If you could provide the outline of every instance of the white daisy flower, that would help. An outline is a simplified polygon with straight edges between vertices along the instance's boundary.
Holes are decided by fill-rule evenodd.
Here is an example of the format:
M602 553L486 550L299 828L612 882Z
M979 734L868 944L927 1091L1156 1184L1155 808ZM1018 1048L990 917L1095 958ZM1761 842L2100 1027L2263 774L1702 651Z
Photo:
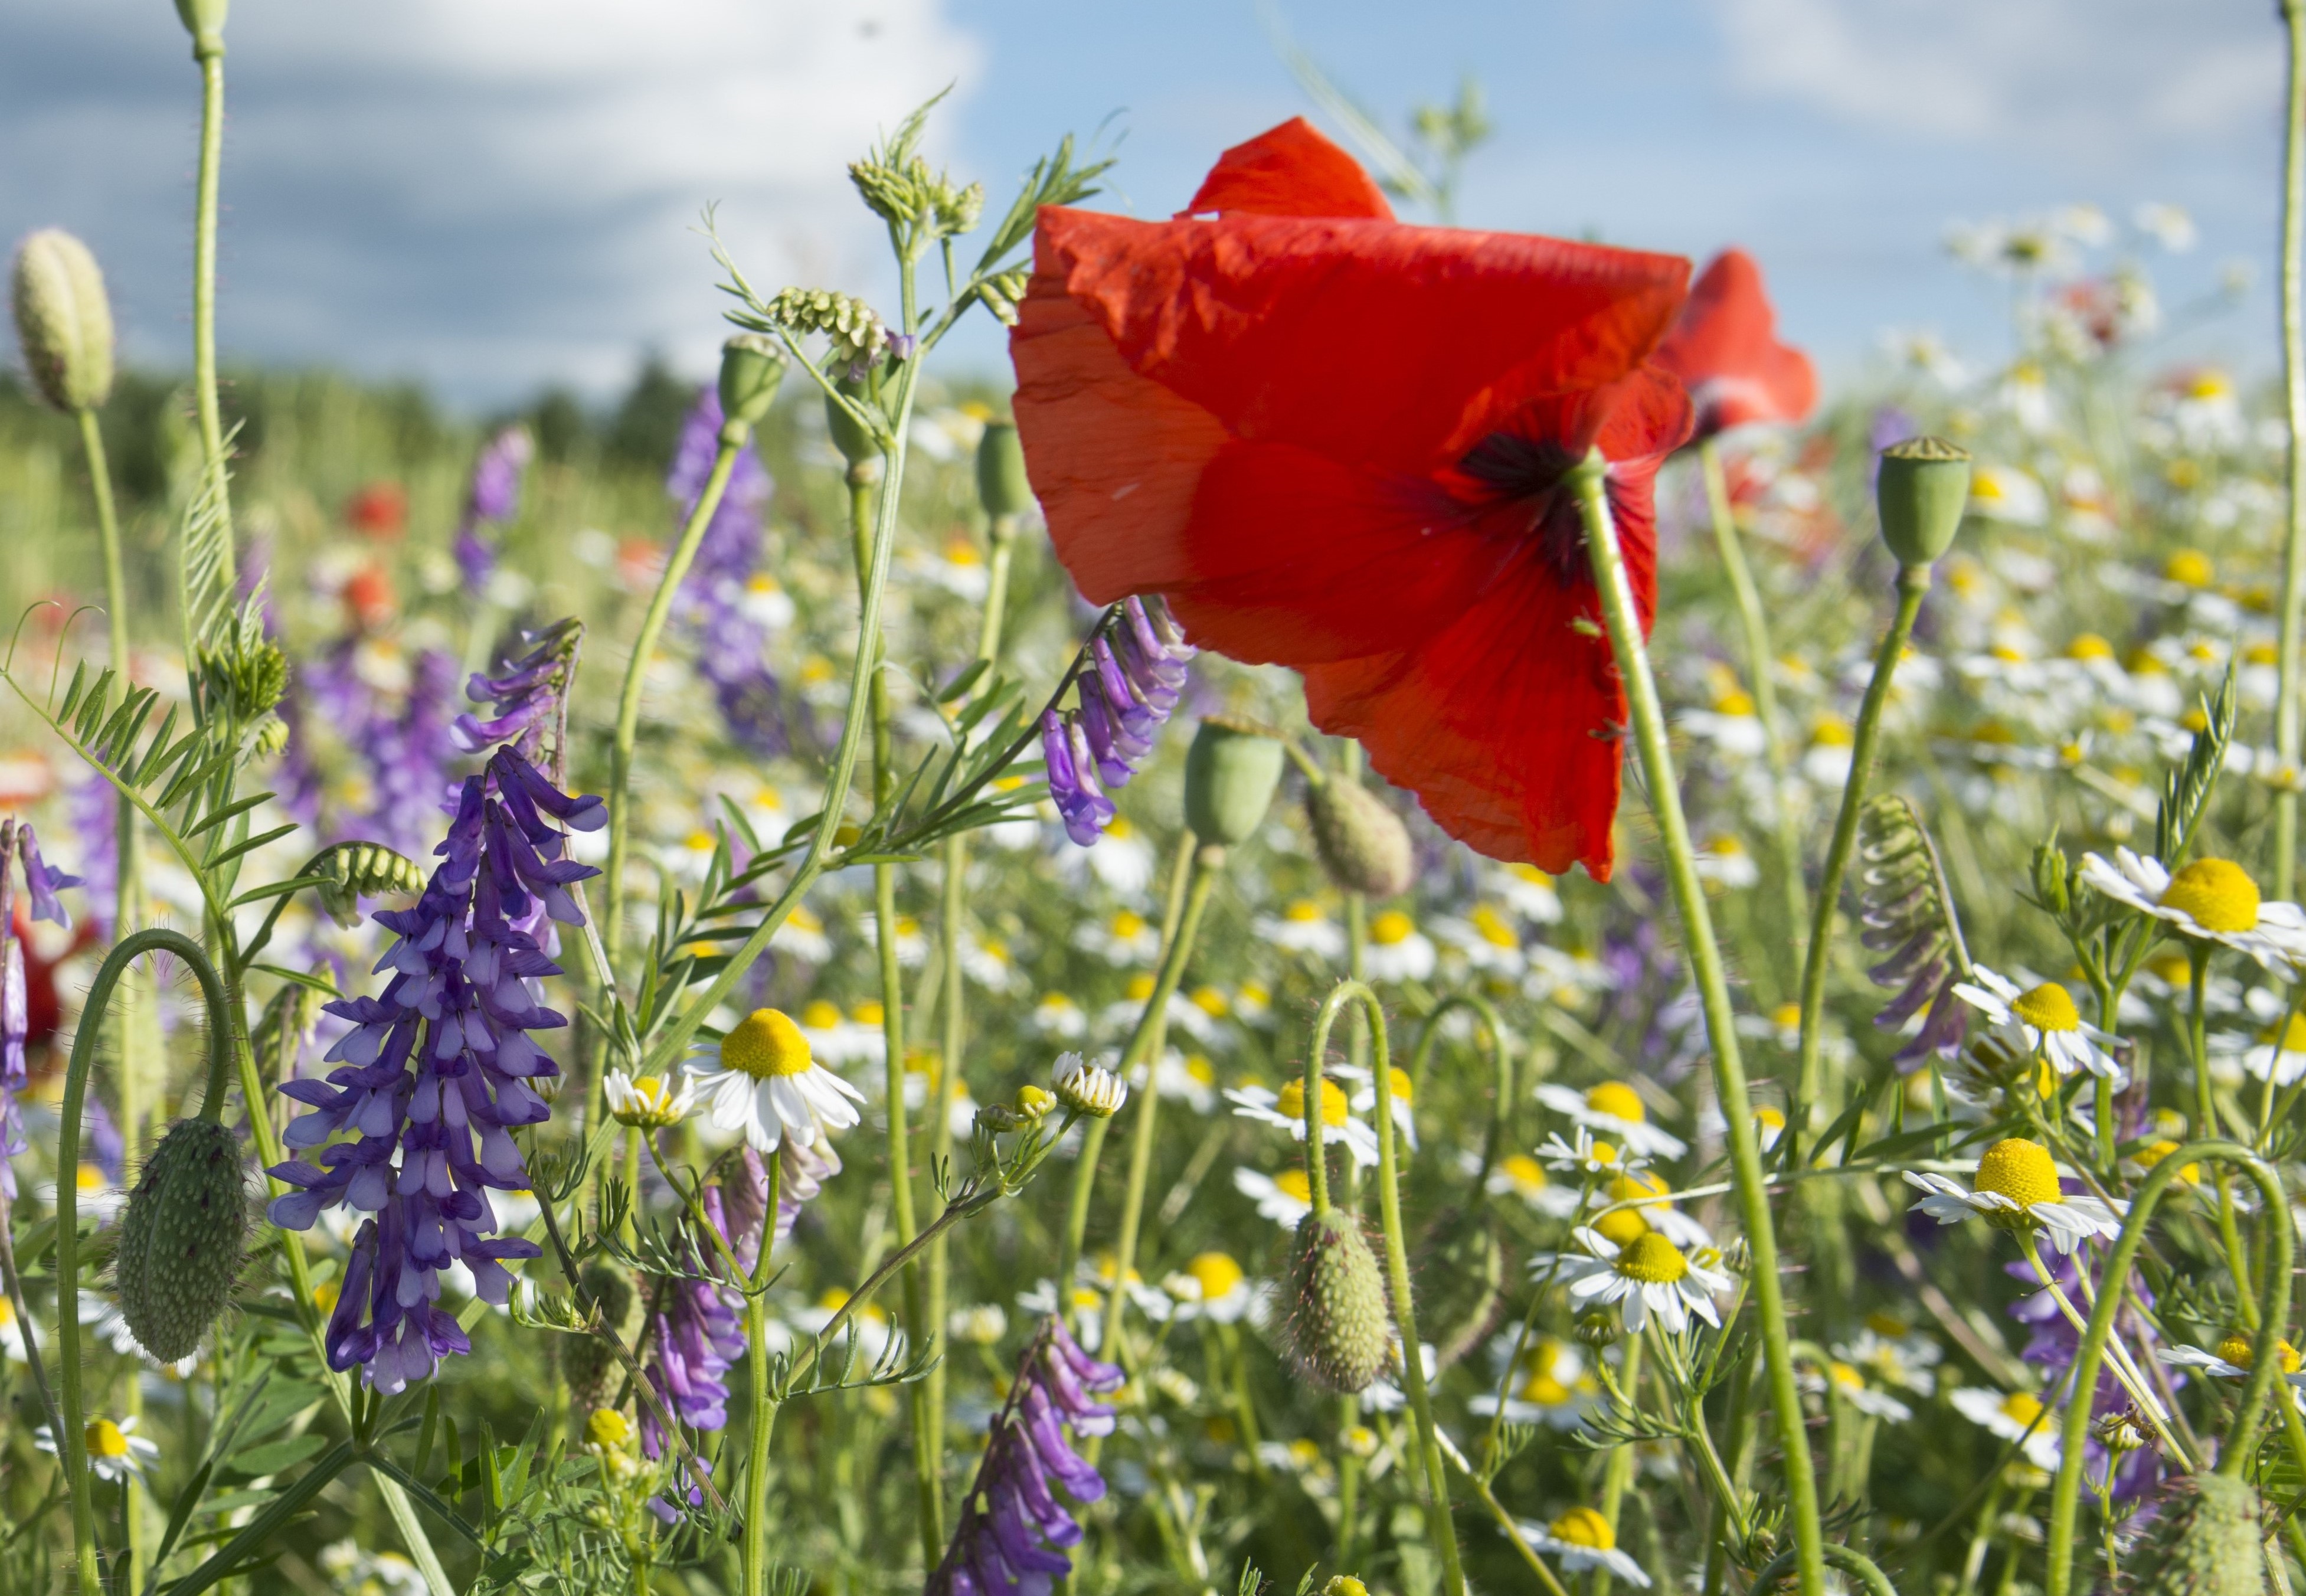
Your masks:
M918 968L927 960L928 948L927 939L918 919L910 916L899 915L894 921L894 944L898 963L904 968ZM875 915L868 909L860 915L858 923L859 935L872 946L878 947L878 930Z
M1088 1028L1088 1015L1064 993L1052 992L1043 995L1037 1003L1031 1016L1031 1023L1041 1035L1064 1040L1075 1040L1085 1035Z
M1359 1403L1362 1413L1394 1413L1408 1405L1402 1381L1405 1367L1402 1344L1397 1340L1390 1343L1388 1362L1392 1376L1376 1378L1359 1393ZM1438 1360L1437 1349L1431 1344L1420 1344L1421 1361L1425 1380L1430 1384L1437 1378Z
M1549 1216L1560 1219L1575 1212L1580 1204L1580 1193L1576 1186L1551 1182L1543 1165L1527 1153L1512 1153L1499 1158L1489 1174L1485 1189L1492 1195L1512 1195ZM1461 1150L1460 1165L1467 1175L1480 1173L1481 1156L1470 1148Z
M1017 982L1020 975L1014 959L1004 943L990 937L970 937L964 943L961 957L961 965L968 977L992 993L1008 992Z
M2280 1088L2289 1087L2306 1075L2306 1014L2291 1014L2284 1020L2268 1026L2258 1034L2255 1044L2242 1051L2242 1066L2254 1077Z
M1527 964L1521 947L1521 937L1506 915L1491 904L1476 903L1466 920L1443 917L1433 921L1435 935L1442 943L1462 955L1472 969L1512 977L1520 975Z
M1633 1203L1638 1206L1614 1208L1595 1221L1595 1228L1610 1236L1610 1223L1629 1218L1662 1235L1687 1252L1712 1247L1712 1238L1704 1226L1666 1200L1642 1200L1653 1198L1662 1199L1670 1190L1668 1182L1652 1171L1628 1171L1610 1180L1597 1199L1603 1206Z
M816 1059L831 1067L839 1068L862 1062L878 1063L885 1057L885 1036L882 1027L882 1011L877 1002L859 1005L853 1019L843 1015L838 1005L819 998L804 1006L796 1020Z
M1595 1139L1584 1125L1576 1127L1574 1142L1565 1143L1559 1133L1550 1134L1545 1143L1537 1149L1538 1156L1558 1171L1576 1171L1589 1175L1613 1173L1645 1166L1647 1161L1610 1142Z
M1876 1390L1868 1385L1865 1370L1849 1362L1835 1359L1828 1362L1824 1375L1806 1374L1800 1384L1805 1392L1825 1395L1848 1402L1857 1412L1897 1422L1912 1418L1911 1406L1886 1392Z
M2117 849L2113 864L2094 853L2084 856L2081 881L2108 899L2166 922L2179 935L2216 942L2250 955L2264 967L2276 960L2306 961L2306 914L2295 903L2262 900L2256 883L2240 866L2229 860L2206 858L2192 861L2173 875L2154 858L2140 856L2125 848Z
M1749 759L1758 757L1767 750L1766 736L1753 698L1742 689L1733 689L1718 696L1712 710L1687 712L1676 717L1676 725L1693 737L1712 743L1724 753Z
M1527 863L1512 863L1496 866L1485 872L1484 890L1498 896L1512 911L1536 924L1559 923L1563 913L1553 876Z
M1293 1233L1311 1209L1310 1179L1303 1168L1292 1165L1271 1177L1246 1167L1235 1167L1232 1181L1237 1191L1255 1202L1260 1216Z
M2166 1365L2199 1370L2216 1378L2247 1379L2254 1364L2254 1336L2237 1329L2224 1338L2214 1351L2185 1344L2157 1350L2157 1357ZM2277 1356L2283 1376L2293 1385L2301 1383L2301 1354L2285 1339L2277 1343Z
M1951 1402L1963 1414L2003 1441L2023 1441L2024 1455L2035 1467L2049 1473L2057 1471L2060 1457L2059 1437L2060 1423L2054 1413L2046 1413L2041 1402L2030 1393L2020 1391L2006 1394L1987 1388L1964 1387L1952 1393Z
M1419 1146L1413 1109L1413 1083L1408 1074L1397 1067L1389 1068L1390 1114L1397 1132L1413 1151ZM1368 1114L1375 1109L1377 1098L1373 1071L1353 1065L1337 1065L1330 1071L1340 1078L1362 1083L1350 1099L1350 1106L1358 1114Z
M112 1183L99 1165L83 1161L78 1165L75 1187L78 1211L83 1217L92 1216L106 1224L117 1217L127 1202L128 1190ZM52 1181L39 1182L33 1191L41 1202L53 1206L57 1199L57 1183Z
M1547 1524L1519 1523L1516 1529L1531 1549L1556 1556L1565 1574L1575 1574L1598 1568L1633 1585L1647 1590L1653 1583L1630 1556L1617 1549L1614 1532L1603 1515L1589 1507L1574 1506Z
M1141 971L1132 977L1123 998L1106 1006L1097 1016L1097 1028L1107 1036L1132 1034L1157 987L1155 975ZM1207 1044L1216 1037L1217 1026L1208 1011L1183 993L1171 993L1163 1012L1167 1026L1197 1042Z
M1912 1207L1946 1225L1980 1216L2000 1229L2038 1228L2046 1231L2054 1250L2065 1254L2088 1239L2111 1241L2119 1234L2127 1203L2113 1208L2093 1196L2064 1194L2049 1149L2026 1139L2008 1139L1992 1145L1980 1158L1971 1191L1942 1174L1907 1171L1904 1179L1926 1194Z
M1333 960L1343 957L1347 948L1344 929L1323 913L1319 905L1308 899L1291 902L1279 916L1255 916L1251 927L1257 938L1288 952L1307 954L1318 960Z
M711 1123L725 1132L741 1131L756 1152L775 1152L788 1128L813 1141L819 1123L832 1131L858 1124L864 1094L814 1061L807 1038L789 1015L773 1008L755 1011L717 1044L700 1045L697 1055L717 1058L719 1068L703 1065L693 1058L687 1067L696 1089L703 1094Z
M1272 1024L1271 994L1264 984L1253 980L1245 982L1234 989L1229 1000L1232 1014L1241 1024L1264 1029Z
M132 1473L144 1478L158 1460L160 1452L156 1443L134 1433L139 1421L132 1414L116 1421L101 1416L89 1421L84 1430L84 1443L89 1467L98 1477L108 1482L119 1483ZM53 1455L62 1455L49 1426L42 1424L34 1432L36 1447Z
M1075 933L1075 946L1117 967L1154 962L1160 953L1160 929L1132 909L1120 909L1105 920L1084 923Z
M2085 1071L2122 1086L2127 1076L2104 1046L2114 1038L2082 1020L2070 993L2063 985L2048 981L2023 990L2008 978L1982 965L1973 966L1973 981L1956 984L1952 991L1969 1005L1985 1014L1994 1026L2022 1037L2027 1051L2041 1053L2063 1077Z
M836 1350L854 1334L859 1365L876 1365L891 1355L893 1347L900 1358L905 1337L878 1302L867 1302L846 1320L835 1345ZM836 1286L823 1293L815 1304L797 1310L790 1315L794 1327L810 1336L821 1336L849 1301L850 1293Z
M797 612L794 602L774 577L764 572L757 572L747 581L739 600L739 608L747 617L768 630L781 630L791 623Z
M1367 976L1371 981L1422 980L1433 974L1437 952L1431 941L1415 928L1413 921L1405 912L1393 909L1379 913L1370 921L1362 963Z
M1572 1236L1590 1255L1564 1254L1557 1262L1558 1276L1567 1281L1569 1299L1578 1312L1613 1303L1620 1304L1624 1326L1628 1334L1641 1333L1653 1315L1666 1333L1678 1334L1686 1329L1692 1314L1720 1327L1713 1295L1731 1289L1731 1277L1718 1267L1719 1255L1707 1249L1689 1256L1657 1232L1644 1232L1622 1248L1594 1229L1580 1227Z
M1117 815L1109 821L1097 845L1091 849L1068 848L1065 858L1080 860L1103 885L1116 893L1133 894L1144 892L1152 883L1158 864L1155 850L1124 816Z
M1610 1080L1582 1092L1568 1087L1550 1083L1539 1085L1535 1094L1542 1103L1581 1124L1613 1137L1624 1148L1647 1157L1679 1158L1687 1149L1686 1142L1648 1123L1644 1100L1630 1084Z
M1759 866L1737 836L1726 832L1716 835L1703 845L1693 862L1698 877L1728 890L1743 890L1755 885L1760 880Z
M1515 1379L1508 1383L1502 1406L1507 1423L1545 1426L1562 1430L1576 1430L1600 1399L1600 1387L1577 1345L1552 1337L1539 1337L1523 1348ZM1501 1375L1507 1360L1512 1357L1517 1333L1508 1330L1493 1339L1490 1348L1491 1361ZM1471 1412L1484 1418L1497 1414L1501 1403L1494 1390L1472 1397L1466 1404Z
M1615 973L1589 950L1576 947L1559 948L1542 943L1532 943L1524 949L1528 969L1521 989L1530 999L1571 1006L1582 1003L1590 994L1615 989L1618 983Z
M1220 1250L1199 1253L1163 1282L1163 1288L1178 1304L1174 1317L1181 1321L1202 1317L1221 1324L1235 1323L1247 1313L1255 1295L1254 1286L1234 1258Z
M1943 1349L1927 1337L1916 1333L1901 1322L1876 1314L1851 1342L1833 1347L1834 1357L1861 1368L1881 1384L1900 1387L1926 1396L1935 1390L1934 1369L1943 1359Z
M832 957L832 943L821 918L803 905L796 905L771 939L772 949L803 963L822 966Z
M1215 1111L1218 1100L1215 1068L1206 1055L1166 1049L1152 1075L1154 1088L1160 1097L1183 1100L1197 1114L1207 1114Z
M1107 1294L1090 1284L1078 1281L1071 1292L1074 1333L1082 1345L1096 1346L1102 1341L1102 1315ZM1054 1314L1057 1310L1057 1297L1054 1282L1045 1276L1016 1297L1017 1305L1037 1319Z
M0 1294L0 1355L12 1361L23 1362L27 1361L25 1341L15 1311L13 1301L6 1294Z
M1222 1096L1236 1105L1234 1114L1287 1130L1299 1141L1305 1139L1303 1085L1302 1080L1291 1080L1277 1093L1259 1084L1226 1089ZM1333 1079L1321 1080L1320 1113L1322 1144L1343 1143L1360 1167L1373 1167L1379 1160L1375 1130L1352 1115L1347 1096Z
M676 1092L670 1083L654 1076L631 1077L621 1070L612 1070L603 1078L602 1086L608 1109L614 1119L629 1127L657 1129L679 1123L695 1107L696 1085L694 1076L682 1079Z

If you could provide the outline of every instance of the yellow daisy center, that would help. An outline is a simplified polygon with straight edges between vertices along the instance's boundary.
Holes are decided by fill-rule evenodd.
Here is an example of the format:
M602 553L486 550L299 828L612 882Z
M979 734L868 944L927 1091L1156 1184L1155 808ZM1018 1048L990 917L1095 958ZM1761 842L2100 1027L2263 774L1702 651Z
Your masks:
M1615 1545L1614 1532L1603 1515L1590 1507L1577 1506L1570 1509L1553 1521L1549 1530L1553 1539L1563 1543L1603 1551L1613 1549Z
M75 1185L78 1191L84 1193L104 1191L110 1184L100 1166L87 1163L81 1163L76 1167Z
M1243 1268L1230 1255L1221 1251L1210 1251L1197 1255L1185 1265L1184 1272L1200 1284L1204 1302L1226 1298L1241 1285L1245 1277Z
M1150 973L1141 973L1133 977L1128 984L1127 995L1129 1001L1142 1003L1151 997L1156 986L1156 977Z
M1281 1192L1299 1202L1309 1202L1311 1196L1310 1177L1302 1168L1293 1166L1283 1171L1274 1178L1274 1184Z
M1500 1160L1499 1170L1517 1187L1527 1190L1541 1190L1550 1184L1543 1167L1533 1157L1525 1154L1513 1154Z
M1408 915L1397 910L1388 910L1377 916L1371 923L1370 935L1373 942L1381 946L1397 945L1405 942L1413 934L1413 925Z
M1649 1225L1637 1208L1622 1208L1605 1213L1595 1221L1593 1227L1597 1233L1621 1248L1629 1246L1649 1232Z
M1615 1261L1616 1271L1623 1276L1647 1284L1670 1284L1682 1279L1688 1272L1688 1263L1682 1252L1663 1236L1653 1232L1643 1234L1625 1248Z
M1117 940L1132 940L1141 935L1148 926L1143 917L1132 911L1124 909L1116 912L1110 922L1110 934Z
M2011 1002L2011 1011L2025 1024L2045 1032L2072 1032L2080 1029L2080 1017L2070 994L2062 985L2046 982L2028 990Z
M2028 1139L2012 1138L1999 1142L1989 1148L1980 1159L1975 1183L1977 1191L1996 1193L2010 1199L2022 1208L2030 1208L2035 1203L2056 1201L2062 1193L2053 1158L2045 1146Z
M1184 1060L1185 1073L1196 1082L1205 1086L1214 1084L1216 1078L1215 1067L1204 1054L1192 1054Z
M1224 993L1215 986L1204 986L1196 989L1191 995L1190 1001L1200 1010L1212 1018L1224 1018L1229 1011L1229 1004Z
M2227 934L2252 931L2258 923L2261 894L2253 881L2239 865L2222 858L2201 858L2178 870L2159 899L2163 906L2183 912L2207 931Z
M84 1433L86 1449L92 1457L115 1460L127 1456L129 1450L126 1436L112 1420L99 1418L87 1424Z
M1864 1389L1865 1381L1862 1372L1855 1367L1846 1362L1833 1361L1828 1365L1828 1377L1832 1385L1846 1389Z
M1564 1405L1571 1400L1572 1391L1548 1369L1533 1374L1520 1388L1520 1398L1541 1406L1552 1407Z
M1388 1079L1390 1095L1395 1102L1404 1105L1412 1104L1413 1097L1413 1085L1408 1074L1397 1067L1388 1069Z
M1289 904L1284 912L1284 918L1293 923L1310 924L1320 921L1322 917L1319 906L1311 900L1298 900Z
M2008 1394L1999 1405L1999 1413L2021 1426L2031 1426L2043 1412L2043 1404L2029 1393L2020 1391Z
M2278 1045L2282 1052L2306 1052L2306 1014L2292 1014L2284 1025L2268 1027L2259 1034L2259 1040L2261 1044Z
M858 1004L851 1010L850 1018L857 1024L877 1028L884 1025L885 1015L883 1005L878 1001L867 1000Z
M807 1039L790 1016L775 1009L756 1010L726 1036L720 1049L722 1065L757 1079L799 1076L812 1067L812 1055Z
M799 1023L807 1028L818 1030L828 1030L840 1024L842 1017L839 1007L827 1000L814 1000L806 1005L799 1018Z
M1320 1084L1320 1118L1329 1127L1341 1127L1347 1122L1349 1105L1345 1093L1333 1081L1324 1078ZM1281 1088L1276 1111L1291 1120L1302 1119L1305 1106L1302 1080L1293 1080Z
M1509 923L1492 907L1483 904L1475 907L1471 917L1471 923L1479 937L1490 945L1510 950L1518 947L1519 940Z
M1835 717L1822 717L1813 727L1813 739L1816 745L1823 747L1851 747L1854 743L1854 731L1849 724Z
M2066 650L2067 658L2080 661L2110 661L2115 657L2115 651L2107 638L2094 633L2083 632L2071 640Z
M1619 1157L1618 1148L1610 1143L1597 1140L1591 1143L1588 1150L1589 1157L1593 1164L1603 1165L1614 1165Z
M1640 1097L1631 1087L1620 1082L1606 1082L1589 1089L1584 1099L1587 1108L1597 1114L1606 1114L1626 1122L1639 1123L1645 1122L1645 1111Z
M1763 1105L1754 1109L1754 1117L1757 1125L1772 1131L1782 1131L1785 1126L1785 1117L1782 1111L1773 1106Z
M2143 1169L2151 1170L2170 1156L2178 1151L2180 1144L2173 1139L2160 1139L2138 1150L2133 1156L2136 1163ZM2191 1184L2198 1184L2199 1180L2199 1165L2189 1163L2179 1171L2180 1178Z
M1756 709L1755 700L1742 689L1733 689L1719 696L1715 704L1716 713L1727 717L1744 717L1755 715Z
M1553 883L1554 877L1534 866L1524 863L1516 863L1507 866L1507 872L1518 879L1531 885L1550 888Z
M2181 549L2171 555L2165 563L2164 572L2165 579L2190 587L2200 588L2208 586L2214 579L2215 570L2210 559L2198 549Z
M2254 1358L2254 1338L2238 1331L2223 1339L2215 1350L2217 1356L2235 1367L2245 1370L2252 1369ZM2277 1360L2285 1375L2296 1373L2301 1366L2301 1355L2285 1339L2277 1343Z

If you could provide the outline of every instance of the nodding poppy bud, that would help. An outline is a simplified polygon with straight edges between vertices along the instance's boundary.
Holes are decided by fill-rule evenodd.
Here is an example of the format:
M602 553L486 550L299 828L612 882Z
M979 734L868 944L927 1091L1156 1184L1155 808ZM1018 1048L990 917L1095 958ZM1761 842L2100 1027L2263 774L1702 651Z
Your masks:
M2259 1596L2265 1588L2265 1557L2259 1537L2259 1505L2257 1489L2248 1481L2207 1472L2174 1479L2162 1491L2155 1523L2127 1569L2131 1589L2185 1593L2189 1596Z
M101 407L108 397L114 380L114 327L101 270L87 246L74 235L58 229L44 229L30 235L20 246L14 264L13 288L13 312L23 357L36 388L53 406L68 413Z
M243 1170L234 1132L216 1121L202 1118L177 1122L155 1149L125 1207L115 1267L124 1318L141 1345L159 1361L172 1362L191 1355L227 1304L242 1260L246 1227Z
M879 440L828 395L825 408L827 428L833 441L850 465L852 480L871 480L860 474L877 470L883 451ZM864 380L843 379L838 385L839 392L863 408L875 404Z
M1221 848L1235 846L1251 838L1265 819L1282 774L1285 753L1278 741L1250 723L1222 717L1204 718L1189 749L1183 786L1186 824L1201 843Z
M183 24L194 39L196 55L209 51L221 52L223 30L227 12L227 0L175 0Z
M1955 537L1969 497L1972 463L1967 451L1940 438L1924 436L1894 444L1882 453L1877 486L1877 504L1884 543L1903 567L1926 567L1943 555Z
M777 341L763 334L742 334L724 342L718 381L719 399L726 424L739 423L748 429L766 416L778 391L786 366L786 358Z
M1410 840L1404 823L1381 799L1354 781L1330 777L1310 787L1305 807L1320 864L1337 887L1374 898L1391 898L1406 891L1413 880L1413 862Z
M980 501L988 516L997 522L1021 514L1034 502L1015 422L996 421L986 423L978 451L976 467Z
M640 1328L644 1305L627 1270L598 1259L584 1267L578 1277L587 1297L598 1306L603 1324L623 1342L629 1344ZM597 1335L570 1336L561 1342L562 1369L575 1405L585 1408L602 1407L610 1393L611 1379L620 1366L614 1353Z
M1375 1257L1360 1226L1353 1216L1335 1208L1306 1215L1300 1222L1285 1267L1285 1289L1290 1312L1286 1327L1287 1348L1301 1374L1323 1387L1348 1394L1364 1389L1385 1367L1391 1325L1385 1291Z

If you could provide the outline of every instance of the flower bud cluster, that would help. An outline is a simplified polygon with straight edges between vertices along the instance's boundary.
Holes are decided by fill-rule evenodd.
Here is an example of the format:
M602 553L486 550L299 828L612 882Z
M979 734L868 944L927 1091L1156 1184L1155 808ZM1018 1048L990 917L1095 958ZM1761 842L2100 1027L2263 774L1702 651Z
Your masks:
M880 317L860 298L831 291L794 287L782 290L766 303L768 320L797 336L823 332L832 340L836 355L844 355L852 366L870 366L877 363L889 346L889 333Z
M900 161L860 160L850 165L850 180L870 209L885 220L901 225L927 223L938 237L970 233L982 217L985 195L981 183L958 188L944 175L932 175L925 160L917 157Z

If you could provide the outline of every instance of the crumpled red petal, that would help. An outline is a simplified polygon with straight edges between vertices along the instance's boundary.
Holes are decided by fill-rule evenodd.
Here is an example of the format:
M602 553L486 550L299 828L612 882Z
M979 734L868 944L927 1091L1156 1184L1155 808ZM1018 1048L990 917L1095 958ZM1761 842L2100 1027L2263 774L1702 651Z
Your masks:
M1694 285L1680 317L1654 358L1687 386L1698 411L1697 435L1704 437L1755 421L1798 424L1814 411L1818 393L1815 370L1806 354L1777 340L1774 317L1757 264L1742 251L1730 248L1715 258Z
M1182 215L1242 214L1394 219L1394 212L1381 189L1350 156L1299 116L1224 152Z

